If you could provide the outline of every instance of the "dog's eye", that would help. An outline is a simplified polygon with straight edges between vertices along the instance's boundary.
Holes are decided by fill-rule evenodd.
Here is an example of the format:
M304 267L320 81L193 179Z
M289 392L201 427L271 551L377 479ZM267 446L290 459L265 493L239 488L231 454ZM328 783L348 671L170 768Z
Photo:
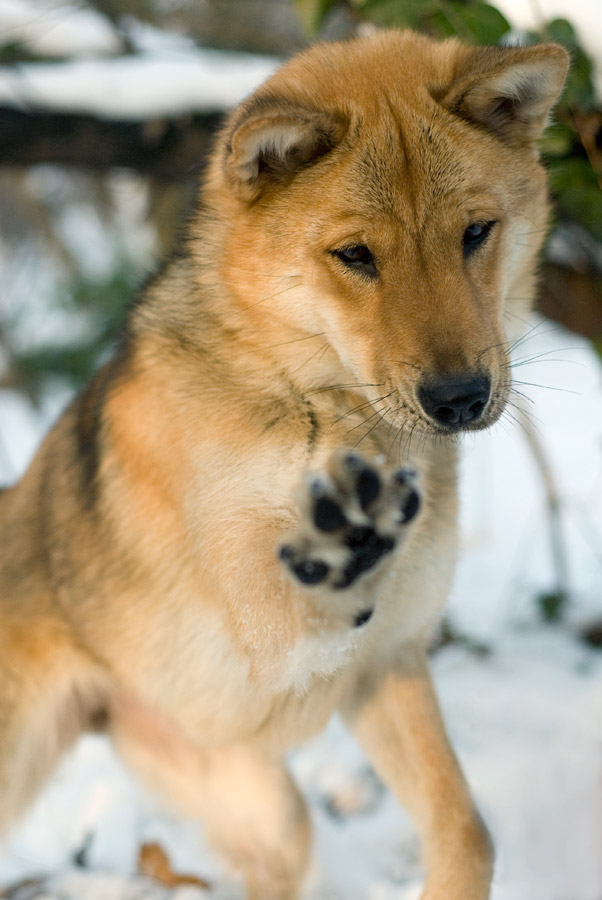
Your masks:
M463 251L464 259L468 257L480 247L487 239L493 227L497 223L494 221L473 223L466 228L463 235Z
M362 274L371 278L376 278L378 274L375 258L372 253L366 245L353 245L332 252L338 259L348 267L357 271Z

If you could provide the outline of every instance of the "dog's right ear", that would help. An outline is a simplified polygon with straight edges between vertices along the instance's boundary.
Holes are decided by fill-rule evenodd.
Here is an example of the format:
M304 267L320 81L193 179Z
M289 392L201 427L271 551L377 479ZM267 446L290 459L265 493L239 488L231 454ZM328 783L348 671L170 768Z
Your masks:
M250 101L242 110L235 122L226 145L225 167L227 176L238 194L250 202L256 200L270 185L287 184L303 168L309 166L328 153L341 141L347 129L347 119L341 114L308 108L289 101L269 96Z

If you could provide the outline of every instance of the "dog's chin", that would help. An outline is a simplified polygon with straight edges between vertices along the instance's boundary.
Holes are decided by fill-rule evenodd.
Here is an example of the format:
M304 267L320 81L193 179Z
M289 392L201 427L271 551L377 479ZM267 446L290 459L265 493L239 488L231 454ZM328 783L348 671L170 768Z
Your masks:
M457 425L441 425L437 423L432 423L429 433L434 436L443 437L454 438L458 439L464 435L486 430L494 424L498 420L496 419L487 420L483 419L482 421L466 423L466 424L461 423Z

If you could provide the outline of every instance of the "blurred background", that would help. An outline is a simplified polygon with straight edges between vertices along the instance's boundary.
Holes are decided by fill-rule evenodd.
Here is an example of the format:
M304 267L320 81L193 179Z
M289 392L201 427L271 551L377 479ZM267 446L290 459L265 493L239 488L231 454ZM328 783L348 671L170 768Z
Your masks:
M283 59L317 39L341 39L384 26L413 27L436 37L457 36L465 42L501 45L553 40L565 44L573 60L567 88L541 145L553 201L553 220L542 263L537 311L515 351L515 383L524 398L524 412L513 411L490 433L465 440L462 490L463 556L447 616L433 650L433 666L450 732L499 848L494 900L602 900L602 448L602 7L594 0L376 0L0 0L0 483L11 483L23 472L42 435L64 405L109 354L135 290L173 248L194 196L214 134L227 110L253 90ZM0 897L124 900L131 897L239 896L235 884L191 834L136 792L99 738L89 738L76 750L0 858ZM416 900L421 875L412 830L336 723L323 739L291 759L316 819L317 849L307 896L324 900ZM173 861L198 874L198 884L140 882L141 850L150 840L168 848Z

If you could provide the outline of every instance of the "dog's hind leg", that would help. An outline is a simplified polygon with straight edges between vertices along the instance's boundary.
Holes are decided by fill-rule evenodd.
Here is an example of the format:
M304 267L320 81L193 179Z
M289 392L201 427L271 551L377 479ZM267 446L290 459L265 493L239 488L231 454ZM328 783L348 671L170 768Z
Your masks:
M237 872L244 876L249 900L297 900L308 859L310 844L310 825L305 803L281 760L268 758L254 748L240 744L208 748L195 747L169 727L141 709L130 705L112 710L111 721L112 736L117 750L131 768L139 774L145 783L182 814L202 821L206 836Z
M209 764L208 794L212 798L211 815L204 817L208 835L217 848L247 877L248 900L297 900L309 853L310 827L305 803L292 779L280 761L269 761L245 748L234 747L215 752Z
M53 770L62 753L71 746L79 734L91 725L102 706L101 679L85 656L71 644L67 630L61 622L53 618L16 618L0 613L0 834L6 831L26 809Z

